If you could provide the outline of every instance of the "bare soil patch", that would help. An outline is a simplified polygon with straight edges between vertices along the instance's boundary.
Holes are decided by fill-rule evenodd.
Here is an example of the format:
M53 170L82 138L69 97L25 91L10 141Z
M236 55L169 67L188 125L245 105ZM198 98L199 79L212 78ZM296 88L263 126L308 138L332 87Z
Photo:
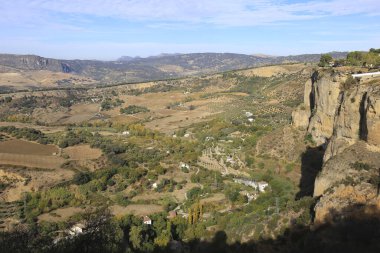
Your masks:
M23 154L0 153L0 164L11 165L24 166L28 167L41 168L49 168L47 169L56 168L60 168L61 165L64 161L63 157L53 156L29 155Z
M0 153L17 154L37 155L50 156L54 153L58 153L59 150L56 146L52 145L45 145L33 142L17 139L13 139L2 142L0 142Z

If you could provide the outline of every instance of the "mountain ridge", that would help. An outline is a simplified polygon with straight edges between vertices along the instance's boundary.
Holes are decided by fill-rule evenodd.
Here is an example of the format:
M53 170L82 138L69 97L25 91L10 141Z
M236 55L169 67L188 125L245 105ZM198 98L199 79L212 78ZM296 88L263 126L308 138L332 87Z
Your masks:
M164 54L157 56L144 58L136 57L132 58L128 57L123 60L111 61L89 60L64 60L51 58L47 58L35 55L0 54L0 73L9 72L9 67L16 71L23 71L48 70L54 72L70 73L83 76L88 77L103 83L146 81L214 73L226 71L274 64L308 62L318 62L321 54L312 54L285 56L264 57L260 56L229 53L194 53L190 54ZM342 58L346 56L347 52L332 52L334 58Z

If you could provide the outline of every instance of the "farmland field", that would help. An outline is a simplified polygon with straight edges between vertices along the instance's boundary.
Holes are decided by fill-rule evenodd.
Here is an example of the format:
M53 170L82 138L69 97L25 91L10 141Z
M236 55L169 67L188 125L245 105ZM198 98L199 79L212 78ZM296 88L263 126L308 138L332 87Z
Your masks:
M41 221L55 222L64 221L71 217L73 215L79 213L83 213L85 210L81 208L77 207L68 207L66 208L60 208L53 211L52 212L43 214L38 217L38 220Z
M0 142L0 153L17 154L33 155L50 156L54 153L58 153L59 150L56 146L52 145L44 145L28 141L16 139L13 139L2 142Z
M73 146L65 148L63 151L63 153L68 155L70 160L90 160L99 158L102 154L101 150L99 149L91 148L90 145L76 145L78 146Z
M122 216L128 214L132 214L141 216L148 215L161 212L163 211L163 207L159 205L149 204L131 204L126 207L118 206L120 205L115 205L110 207L111 212L116 216Z
M25 154L24 154L1 153L0 154L0 164L13 165L24 166L28 167L41 168L48 168L46 169L55 168L60 168L61 164L64 162L64 159L60 157L54 156L29 155Z

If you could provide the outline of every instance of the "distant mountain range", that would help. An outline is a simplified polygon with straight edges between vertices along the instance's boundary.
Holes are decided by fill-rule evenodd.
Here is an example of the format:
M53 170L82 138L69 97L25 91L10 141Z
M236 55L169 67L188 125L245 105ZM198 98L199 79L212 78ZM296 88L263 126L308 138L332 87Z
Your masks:
M124 56L115 61L81 60L63 60L47 58L34 55L22 55L0 54L0 73L4 73L24 71L45 70L56 72L69 73L91 78L101 83L107 84L125 82L133 82L164 79L193 75L205 74L266 65L278 64L294 62L318 62L320 58L321 54L308 54L289 56L279 56L251 55L227 53L194 53L190 54L164 54L145 58ZM348 52L332 52L331 55L335 58L345 58Z

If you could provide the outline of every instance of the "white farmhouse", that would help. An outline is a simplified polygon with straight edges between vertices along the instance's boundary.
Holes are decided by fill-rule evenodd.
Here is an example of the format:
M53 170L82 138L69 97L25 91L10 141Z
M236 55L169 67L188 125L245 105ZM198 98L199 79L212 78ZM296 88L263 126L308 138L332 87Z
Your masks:
M260 192L265 192L265 190L268 186L269 184L267 182L263 181L259 182L258 183L258 187Z
M190 169L190 165L182 162L180 164L180 169L188 169L189 170Z
M248 112L245 112L246 117L249 118L253 116L253 113L246 111Z
M148 216L144 216L143 219L143 224L150 225L152 225L152 221Z
M85 228L84 224L80 223L78 223L74 225L68 230L68 234L71 236L76 236L83 233L84 232L84 228Z
M258 187L258 185L254 180L242 179L234 179L233 178L234 182L246 185L247 186L249 186L255 189L256 191Z
M232 156L228 156L227 155L226 162L231 164L235 164L235 162Z

